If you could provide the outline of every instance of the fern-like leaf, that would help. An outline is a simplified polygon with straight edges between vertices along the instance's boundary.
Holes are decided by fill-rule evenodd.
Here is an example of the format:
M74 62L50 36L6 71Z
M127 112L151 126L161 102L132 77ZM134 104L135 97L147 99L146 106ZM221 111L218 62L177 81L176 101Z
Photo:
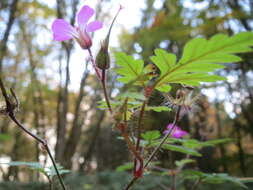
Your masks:
M163 91L170 90L167 86L171 83L177 83L196 86L200 84L200 82L213 82L226 79L224 77L213 75L208 74L208 72L212 72L225 67L219 63L231 63L241 61L240 57L233 54L248 52L253 50L249 47L253 45L253 33L249 32L245 32L229 37L224 34L218 34L207 40L203 38L197 38L190 41L185 45L183 52L182 58L176 63L176 56L165 51L160 49L155 50L155 56L152 56L151 59L156 66L160 69L160 75L157 81L155 86L157 90Z
M140 83L140 82L142 79L144 68L144 62L141 60L136 60L132 57L125 54L126 53L119 52L115 54L116 62L116 64L120 66L121 67L114 70L118 73L117 74L121 75L121 76L118 80L123 83L128 83L133 82L136 84Z

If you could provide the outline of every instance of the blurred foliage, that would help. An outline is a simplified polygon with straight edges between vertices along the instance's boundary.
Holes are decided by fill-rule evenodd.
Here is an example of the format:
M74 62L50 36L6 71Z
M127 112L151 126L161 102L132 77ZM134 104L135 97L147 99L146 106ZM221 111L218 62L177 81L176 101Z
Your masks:
M176 151L170 154L164 150L155 158L161 160L158 166L172 168L176 166L195 167L201 171L210 173L217 172L227 172L233 176L253 176L252 151L253 121L252 117L253 107L252 74L253 64L252 53L241 55L244 61L237 64L226 63L227 70L215 73L224 76L228 76L229 82L216 83L211 85L202 84L202 91L195 90L195 95L203 92L207 95L216 94L215 100L202 95L194 104L194 109L183 120L179 125L199 141L184 140L175 142L171 139L169 146L163 148ZM43 138L53 139L51 143L55 143L57 130L57 109L62 110L62 106L58 101L65 84L66 62L67 53L64 48L71 47L71 43L62 46L58 43L51 43L50 24L58 13L56 4L52 5L38 0L20 0L16 14L16 18L7 44L8 48L4 60L2 76L5 76L6 86L13 87L19 96L21 104L20 112L16 115L28 128ZM156 54L154 49L161 48L180 57L183 53L183 46L191 39L195 37L202 37L208 39L216 33L231 35L240 31L252 31L252 5L251 1L225 0L159 0L160 6L153 6L158 0L146 0L142 11L140 26L136 26L133 32L123 29L120 39L120 50L126 53L125 57L132 63L139 62L127 55L143 59L144 74L150 71L147 64L151 62L149 56ZM87 79L85 83L84 93L77 121L78 125L82 126L79 132L80 138L72 138L78 140L72 156L63 159L62 164L69 162L68 169L83 172L88 175L74 175L65 178L70 188L78 190L93 189L119 189L129 182L130 173L105 172L93 174L98 171L116 168L122 164L131 160L123 141L117 139L119 134L110 128L112 126L110 117L106 118L103 110L105 106L104 102L94 103L101 99L102 92L92 72L88 72ZM33 161L37 162L46 158L34 141L21 133L6 117L0 117L0 158L14 160ZM165 100L159 92L155 92L145 114L145 124L142 143L150 146L158 137L172 118L173 113L164 104ZM0 184L0 189L6 190L11 189L48 189L48 184L41 184L34 181L45 181L35 172L22 167L0 167L0 176L5 182ZM129 98L128 107L133 108L139 107L144 98L142 94L132 92L119 95L114 87L123 87L116 82L115 77L110 75L108 86L116 98L112 105L115 109L121 100ZM67 129L65 135L66 141L70 144L76 105L79 95L79 91L70 89L68 93L69 108L65 118L67 118ZM136 190L159 189L158 185L162 182L166 185L170 182L166 176L160 177L153 174L144 177L136 186ZM1 0L0 5L0 37L2 37L7 24L11 1ZM201 185L198 189L209 190L215 189L222 190L237 190L241 188L228 184ZM74 1L63 1L60 7L66 20L71 20ZM100 1L98 7L99 13L98 17L109 21L108 9L99 9L99 5L105 8L111 1ZM197 158L195 162L184 160L182 153L202 154L204 158ZM126 165L117 170L128 170L132 165ZM225 138L225 143L213 140L218 138ZM30 185L17 182L33 181ZM155 71L160 72L158 63ZM153 130L153 133L144 133L148 130ZM127 10L121 14L130 14ZM70 57L70 63L76 65ZM4 101L1 96L1 107ZM76 51L74 46L71 52ZM176 94L173 88L172 95ZM102 110L97 109L97 104ZM133 117L139 114L135 112ZM190 187L193 181L189 181ZM131 75L133 81L135 76Z
M83 176L77 174L69 176L65 178L66 183L69 189L80 190L88 190L92 189L107 190L116 190L123 189L124 186L130 179L128 174L123 172L104 171L96 174L97 175L87 175ZM140 181L140 183L135 186L135 190L161 190L169 184L170 180L167 176L148 175ZM0 183L0 190L10 190L18 188L21 190L36 190L34 189L47 190L48 188L48 184L36 183L23 184L19 183L10 183L6 182L4 183ZM214 188L218 190L243 190L243 188L236 186L230 184L232 183L226 183L222 184L208 185L209 186L203 185L198 188L204 190L210 190ZM187 190L181 186L177 188L180 190ZM249 188L253 185L251 183L247 184ZM191 186L191 182L186 182ZM152 181L152 183L149 182ZM161 185L164 184L164 186Z

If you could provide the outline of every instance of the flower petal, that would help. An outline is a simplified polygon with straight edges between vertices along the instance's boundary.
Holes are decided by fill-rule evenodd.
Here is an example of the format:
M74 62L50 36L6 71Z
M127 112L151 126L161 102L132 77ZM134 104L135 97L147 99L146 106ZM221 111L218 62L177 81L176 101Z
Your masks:
M88 32L93 32L102 28L103 26L103 24L99 21L95 21L91 22L87 25L86 30Z
M79 28L84 29L86 26L86 24L91 17L93 16L94 12L94 10L90 7L86 5L82 7L77 16L77 20Z
M52 27L53 35L53 39L57 41L61 41L68 40L74 37L76 33L76 29L67 22L65 20L61 19L57 19L53 22Z

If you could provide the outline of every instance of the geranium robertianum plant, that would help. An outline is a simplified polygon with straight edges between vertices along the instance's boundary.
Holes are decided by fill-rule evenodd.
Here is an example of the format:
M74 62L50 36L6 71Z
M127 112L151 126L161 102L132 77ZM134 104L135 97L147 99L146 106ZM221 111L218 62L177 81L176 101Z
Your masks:
M77 15L77 26L72 26L64 20L60 19L55 20L52 25L53 36L54 40L61 41L75 39L84 50L89 52L90 58L99 80L102 84L106 102L100 101L100 108L109 109L110 113L114 120L114 125L119 131L123 139L126 143L133 158L133 178L125 188L127 190L131 188L138 179L142 178L145 171L152 171L151 163L160 149L179 152L185 154L186 158L176 162L176 168L169 175L174 179L171 183L171 189L176 189L177 183L176 177L179 176L185 179L189 179L196 180L192 188L196 189L201 182L206 183L229 181L245 187L238 179L224 174L207 174L197 171L188 170L184 171L182 170L185 164L195 162L190 156L202 156L198 151L201 147L209 146L213 146L227 141L227 139L202 142L190 138L190 134L188 134L177 126L183 116L192 110L198 96L192 96L192 90L187 90L184 85L199 86L203 82L214 82L226 79L225 78L211 73L225 67L222 63L232 63L241 61L241 58L236 54L252 51L251 46L253 46L253 33L249 32L244 32L231 36L220 34L215 35L209 39L201 38L196 38L188 42L184 47L182 55L179 59L173 54L162 49L154 49L154 55L150 55L150 60L157 68L159 72L155 72L149 65L145 65L143 60L137 60L123 52L118 52L114 53L116 68L110 69L109 42L110 32L115 19L122 8L121 6L115 17L107 34L95 59L91 49L93 42L89 33L97 30L102 27L102 23L98 21L88 22L94 13L93 9L85 4ZM173 122L168 121L168 127L164 126L164 135L157 131L143 131L144 119L145 113L151 110L156 112L167 111L173 111L175 114ZM105 82L106 72L115 72L119 76L118 81L123 84L119 94L112 102L107 94ZM154 91L159 91L169 101L162 106L149 106L149 99ZM177 90L176 97L169 95L174 83L182 85L182 89ZM0 113L9 114L7 109L2 109ZM37 140L43 144L44 140ZM130 128L133 133L130 133Z

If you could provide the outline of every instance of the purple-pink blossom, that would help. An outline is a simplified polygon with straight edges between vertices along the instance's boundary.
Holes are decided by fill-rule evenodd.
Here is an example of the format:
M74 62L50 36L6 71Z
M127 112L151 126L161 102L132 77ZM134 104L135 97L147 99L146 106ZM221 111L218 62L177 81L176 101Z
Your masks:
M170 133L172 137L176 138L180 138L184 136L188 135L188 132L187 132L183 130L178 126L174 126L174 127L173 129L173 125L172 123L168 125L166 129L163 133L166 134Z
M90 37L89 33L98 30L102 28L102 23L99 21L94 21L87 23L94 14L94 10L90 7L86 5L84 5L78 13L76 18L77 22L77 26L73 26L64 20L62 19L57 19L53 22L52 27L53 35L53 39L57 41L62 41L69 40L74 38L80 45L83 49L87 49L91 47L92 43L91 37Z

